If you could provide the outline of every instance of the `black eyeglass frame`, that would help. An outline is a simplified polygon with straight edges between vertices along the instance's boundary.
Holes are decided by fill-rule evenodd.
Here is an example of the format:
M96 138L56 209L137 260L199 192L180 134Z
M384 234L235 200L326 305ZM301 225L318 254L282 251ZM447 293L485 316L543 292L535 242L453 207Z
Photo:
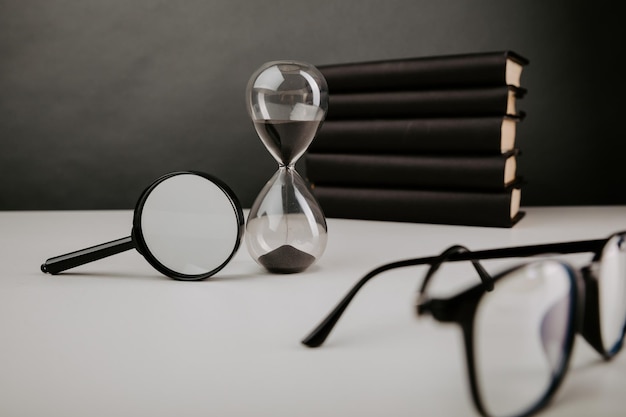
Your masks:
M564 360L559 370L555 373L545 394L538 402L517 416L522 417L531 415L545 407L556 392L566 374L573 346L575 333L579 333L605 360L609 360L621 350L626 330L626 316L620 340L609 349L604 346L601 333L598 279L591 266L601 261L603 250L608 242L615 237L619 237L626 242L626 231L615 233L604 239L565 242L482 250L473 252L462 246L456 245L451 247L438 256L411 259L399 261L379 266L361 278L330 313L302 342L309 347L318 347L324 342L351 301L365 284L374 277L384 272L397 268L422 265L431 265L420 288L416 309L418 315L430 314L437 320L443 322L451 322L459 324L463 333L470 388L475 407L482 416L489 417L480 397L473 354L474 344L473 324L476 310L481 298L492 289L495 282L527 264L519 265L508 269L492 277L480 265L479 260L529 257L533 256L557 254L594 253L591 263L577 271L566 263L558 261L570 271L571 284L570 322L572 323L566 335ZM482 283L447 299L429 299L426 295L427 285L436 270L445 262L456 262L459 261L471 261L480 278Z
M477 411L483 416L487 417L491 416L484 405L480 392L474 353L474 324L477 310L482 297L488 293L483 286L478 285L447 299L429 299L417 305L418 315L430 314L437 321L458 324L461 328L463 335L467 369L471 395ZM570 282L569 309L567 316L569 325L567 329L563 346L564 355L559 366L553 374L547 389L543 396L535 403L515 416L520 417L530 416L547 405L562 382L567 372L576 334L580 329L580 321L583 317L586 297L584 286L581 276L568 264L554 260L567 269ZM529 265L528 263L507 269L492 277L494 283Z

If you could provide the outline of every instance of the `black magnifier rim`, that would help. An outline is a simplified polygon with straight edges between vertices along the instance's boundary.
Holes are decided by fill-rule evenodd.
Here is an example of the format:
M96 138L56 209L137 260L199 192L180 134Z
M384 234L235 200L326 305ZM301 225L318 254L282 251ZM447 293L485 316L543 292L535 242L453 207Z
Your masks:
M227 186L224 182L213 176L201 171L177 171L163 175L157 179L143 191L136 205L134 212L132 236L136 249L156 270L169 277L177 280L192 281L203 280L213 275L225 267L236 253L240 246L244 230L244 219L242 207L239 200L231 188ZM208 272L200 274L184 274L173 270L162 264L150 251L146 243L141 226L141 219L144 206L151 192L160 184L166 180L179 175L193 175L201 177L209 181L221 189L233 209L233 213L236 218L237 232L235 243L230 254L219 266Z

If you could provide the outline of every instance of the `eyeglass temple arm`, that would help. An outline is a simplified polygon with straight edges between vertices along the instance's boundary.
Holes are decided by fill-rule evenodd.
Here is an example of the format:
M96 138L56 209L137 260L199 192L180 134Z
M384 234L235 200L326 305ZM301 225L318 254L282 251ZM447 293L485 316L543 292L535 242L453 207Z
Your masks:
M599 239L591 240L544 244L465 252L461 251L449 254L446 261L451 262L483 259L481 260L492 259L535 256L549 254L565 254L589 252L600 252L607 239ZM351 301L359 290L373 277L383 272L400 267L413 266L436 263L441 257L436 256L399 261L383 265L371 271L359 280L337 305L325 318L302 342L307 347L318 347L324 342Z
M429 257L425 258L415 259L395 262L383 265L371 271L361 278L351 289L331 312L326 317L301 343L309 347L318 347L324 342L351 301L360 289L373 277L381 273L393 269L408 266L419 265L431 263L436 261L438 257Z
M605 239L590 240L566 242L543 244L493 249L468 252L455 255L451 255L447 261L455 261L477 259L485 260L492 259L509 258L556 254L567 254L593 252L594 253L600 252L607 240Z
M438 260L432 264L426 274L419 291L420 296L424 296L427 285L430 281L431 278L437 271L443 263L449 261L452 256L463 253L470 253L470 250L463 246L459 245L453 245L444 251L438 256ZM470 259L472 264L480 278L486 291L492 291L494 287L493 279L490 275L482 266L478 260L474 259Z
M445 250L440 256L422 258L396 262L384 265L371 271L360 280L340 302L335 308L318 326L311 334L301 342L310 347L318 347L324 342L347 307L356 294L370 279L379 274L388 270L406 266L412 266L426 264L431 264L431 268L428 271L419 293L423 293L430 278L439 268L443 263L449 260L456 255L464 253L471 253L468 249L460 245L455 245ZM491 277L476 259L466 259L471 261L487 290L493 289L493 283Z
M57 274L63 271L94 261L126 251L135 247L134 240L130 236L80 250L69 253L48 259L40 266L43 273Z

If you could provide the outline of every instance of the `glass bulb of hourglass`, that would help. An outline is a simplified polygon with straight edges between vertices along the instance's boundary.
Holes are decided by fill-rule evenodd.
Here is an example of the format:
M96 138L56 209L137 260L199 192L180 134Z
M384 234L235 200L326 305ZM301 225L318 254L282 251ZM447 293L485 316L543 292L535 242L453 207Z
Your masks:
M246 243L251 256L269 271L287 273L303 271L320 258L325 248L327 237L327 225L322 211L308 187L295 168L296 161L304 154L323 122L328 107L328 89L323 75L313 66L307 63L294 61L275 61L264 64L251 77L246 90L248 111L258 135L279 166L278 170L261 191L250 209L246 229Z

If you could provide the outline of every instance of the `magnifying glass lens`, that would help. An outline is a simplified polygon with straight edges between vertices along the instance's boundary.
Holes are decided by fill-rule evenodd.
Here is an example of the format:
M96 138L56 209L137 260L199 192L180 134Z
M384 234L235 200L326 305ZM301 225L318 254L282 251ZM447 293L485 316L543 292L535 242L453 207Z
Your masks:
M162 266L182 276L193 276L209 274L222 266L231 256L238 242L238 230L240 226L237 216L233 215L235 208L232 199L226 198L224 189L202 176L191 174L179 174L165 179L152 187L140 201L139 219L140 223L140 234L147 249L144 253Z
M242 216L240 207L229 190L214 179L193 173L178 173L158 180L142 194L135 212L134 231L140 251L156 269L169 276L179 279L197 279L211 275L224 266L230 259L238 248L242 232Z

